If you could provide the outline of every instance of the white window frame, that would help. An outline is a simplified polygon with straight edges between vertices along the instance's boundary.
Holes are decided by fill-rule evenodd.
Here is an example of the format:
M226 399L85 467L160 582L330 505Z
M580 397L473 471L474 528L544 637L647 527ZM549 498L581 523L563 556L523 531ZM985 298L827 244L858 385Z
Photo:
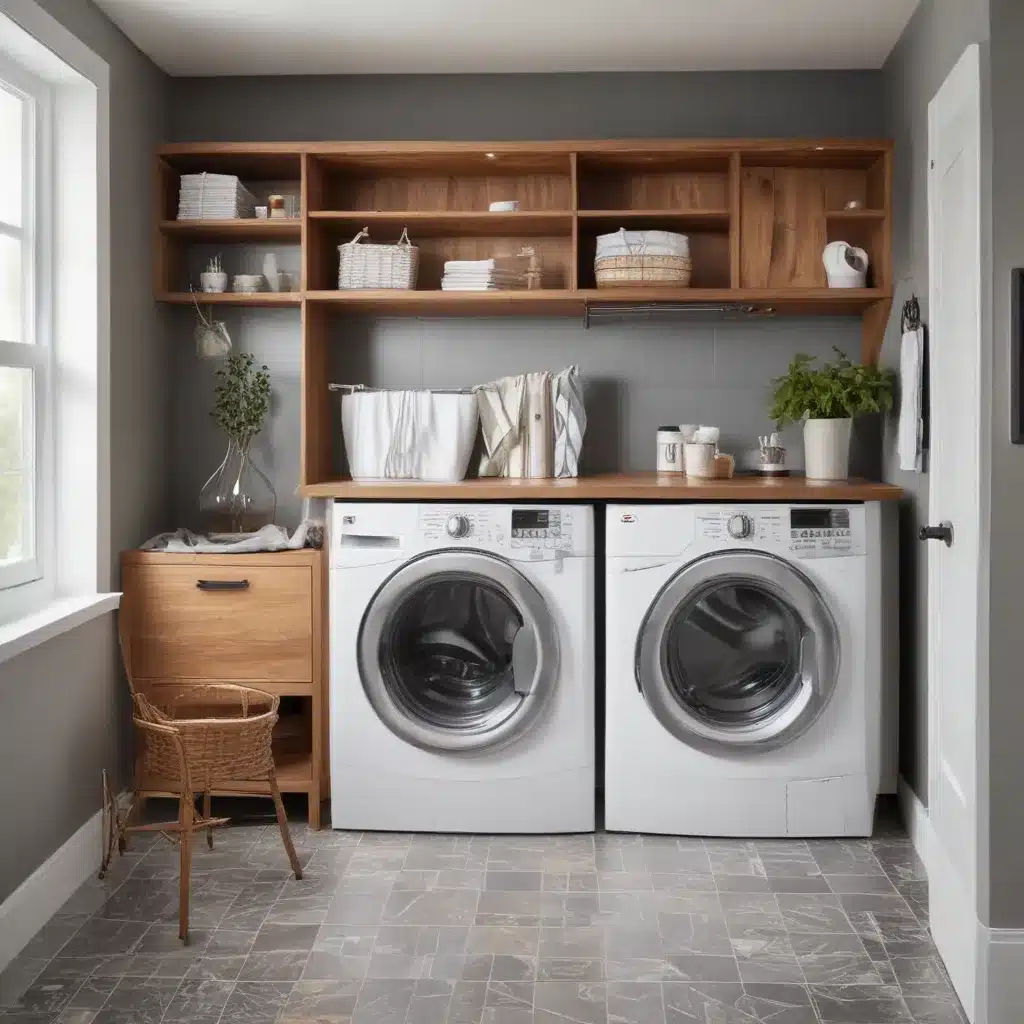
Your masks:
M54 446L54 351L52 334L54 290L52 275L54 242L53 221L53 91L50 84L0 54L0 81L24 101L22 187L20 228L0 221L0 234L20 240L29 259L23 266L22 323L23 339L17 343L0 338L0 366L31 369L33 374L32 418L33 472L30 483L32 519L27 525L32 535L32 556L9 565L0 565L0 617L8 617L12 611L39 604L54 592L54 538L53 519L56 497Z

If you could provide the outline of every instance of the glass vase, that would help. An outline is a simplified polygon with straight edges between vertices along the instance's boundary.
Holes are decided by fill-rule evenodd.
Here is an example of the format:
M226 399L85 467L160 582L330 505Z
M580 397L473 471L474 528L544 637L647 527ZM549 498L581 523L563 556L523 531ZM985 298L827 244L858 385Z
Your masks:
M228 441L227 451L223 460L201 489L199 503L206 530L211 533L238 533L253 532L275 521L276 510L276 493L270 480L251 459L248 442L242 443L233 438Z

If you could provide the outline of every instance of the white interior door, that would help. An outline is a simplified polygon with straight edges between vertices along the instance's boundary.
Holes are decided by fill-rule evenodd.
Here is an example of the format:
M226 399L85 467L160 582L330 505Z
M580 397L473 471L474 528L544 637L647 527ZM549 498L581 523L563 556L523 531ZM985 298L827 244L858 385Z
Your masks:
M930 522L952 525L952 544L937 538L928 541L929 671L929 815L933 833L927 850L931 923L934 938L969 1018L974 1019L977 954L977 733L982 614L979 579L982 526L980 440L983 423L981 309L981 219L980 198L981 130L979 49L969 47L929 105L929 212L931 421Z

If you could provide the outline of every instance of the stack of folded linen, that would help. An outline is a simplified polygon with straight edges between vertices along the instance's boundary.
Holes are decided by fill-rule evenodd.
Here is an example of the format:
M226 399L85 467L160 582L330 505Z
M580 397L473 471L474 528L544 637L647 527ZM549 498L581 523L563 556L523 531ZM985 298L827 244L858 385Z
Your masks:
M255 198L236 176L203 172L194 174L182 174L180 181L178 219L228 219L251 218L255 213Z
M526 289L527 283L528 257L514 256L516 257L498 257L476 261L447 261L444 266L444 274L441 284L442 290L464 290L468 291L491 290L509 290Z

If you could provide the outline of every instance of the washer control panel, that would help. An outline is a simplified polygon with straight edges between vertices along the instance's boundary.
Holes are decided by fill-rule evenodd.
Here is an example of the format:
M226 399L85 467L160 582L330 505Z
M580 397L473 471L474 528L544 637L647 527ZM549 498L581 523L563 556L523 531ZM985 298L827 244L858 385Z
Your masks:
M858 506L810 506L748 507L709 508L697 514L697 536L728 548L754 547L806 558L833 557L865 553L865 543L863 509Z
M424 540L472 547L481 546L493 548L524 549L523 554L532 558L555 557L560 552L564 554L573 551L573 509L564 507L557 508L533 506L517 508L482 505L454 505L450 506L424 506L421 510L419 526Z
M572 522L570 509L531 508L511 509L511 532L513 548L520 547L535 549L572 549Z

